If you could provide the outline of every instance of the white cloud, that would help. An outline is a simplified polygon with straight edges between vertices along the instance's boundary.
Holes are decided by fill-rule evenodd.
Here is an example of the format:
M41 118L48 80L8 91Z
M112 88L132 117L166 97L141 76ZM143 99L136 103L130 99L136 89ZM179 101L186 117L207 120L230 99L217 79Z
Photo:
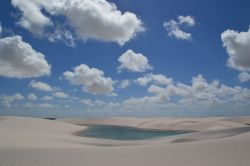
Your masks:
M26 108L30 108L35 109L33 108L44 109L50 109L56 107L52 104L48 103L35 104L31 103L26 103L22 105L22 106Z
M19 93L17 93L11 96L9 96L3 95L5 96L0 96L0 100L2 105L6 107L11 107L12 102L16 101L17 100L21 100L25 99L25 97Z
M22 16L19 22L21 26L36 34L42 34L45 28L49 26L53 26L53 21L50 15L57 16L64 16L67 20L69 25L73 28L76 33L78 37L84 40L91 39L95 39L103 41L107 41L116 42L122 45L134 37L135 37L138 32L144 31L141 20L133 13L129 12L125 12L123 13L119 10L117 8L115 4L105 0L62 0L58 1L42 0L24 0L12 0L12 5L17 8L22 12ZM48 13L47 15L43 14L42 10L44 10Z
M117 102L111 102L100 100L99 100L83 99L79 101L89 108L89 110L95 111L99 111L100 110L105 111L118 110L121 106L121 104Z
M46 83L33 80L29 83L29 86L35 89L45 91L49 91L47 92L53 91L53 89L50 85Z
M152 79L156 84L165 85L171 84L173 80L171 78L167 78L167 77L161 74L151 74L150 77L151 75Z
M172 83L173 82L172 78L168 78L165 76L161 74L155 74L149 73L151 74L146 74L145 76L137 78L135 81L135 83L139 84L141 86L146 86L150 83L152 83L160 85L168 85Z
M51 20L41 12L42 9L41 2L37 1L29 0L22 1L24 0L12 0L12 5L17 8L22 12L22 16L18 23L18 24L27 29L33 33L36 33L41 35L45 26L48 26L53 24ZM53 4L52 2L51 4Z
M142 105L159 104L163 103L168 101L169 99L166 93L166 89L155 85L151 85L148 89L148 92L154 95L152 96L146 96L138 98L135 98L133 97L124 101L123 104L128 105L138 105L136 104Z
M155 85L151 85L148 89L148 92L152 94L158 95L159 94L164 94L165 92L165 88L160 87Z
M38 77L46 75L50 75L51 66L48 63L45 59L43 54L39 52L37 52L27 43L23 41L21 36L14 36L12 37L1 38L0 41L0 76L10 77L15 78L23 78Z
M43 104L38 104L38 107L41 108L54 108L54 105L53 104L45 103L41 103Z
M194 26L196 23L194 17L187 15L189 16L178 16L179 25L180 24L186 24L188 26Z
M153 81L152 80L152 77L149 75L145 75L145 76L137 78L135 81L135 83L139 84L141 86L147 86L149 82Z
M22 105L23 107L28 108L34 108L34 104L32 103L26 103Z
M241 83L242 82L246 82L250 80L250 74L246 72L241 72L238 77Z
M119 72L124 69L125 69L132 72L145 72L147 70L151 70L152 68L148 62L148 58L143 55L139 53L136 53L131 50L127 50L126 52L121 55L118 59L118 62L122 63L121 64L118 68L118 70Z
M168 36L173 36L178 39L185 40L190 40L192 37L193 36L189 33L182 31L179 27L178 23L176 21L172 20L168 21L170 22L164 22L163 27L164 25L164 27L167 31L168 32Z
M51 96L45 96L41 98L43 99L41 100L47 101L55 99Z
M74 2L68 1L68 8L66 12L66 15L69 20L71 24L75 29L78 35L84 39L96 39L106 41L113 41L117 42L122 45L128 41L132 38L139 32L143 30L141 20L139 20L135 14L129 12L121 13L114 4L109 2L105 0L88 0L82 1L78 0Z
M166 100L165 96L155 95L157 96L146 96L138 98L135 98L133 97L129 99L123 101L123 105L126 109L126 107L131 109L139 110L141 110L137 108L146 107L151 108L153 107L148 107L149 105L160 104L165 102Z
M68 96L69 95L63 92L56 92L52 94L54 95L53 96L57 97L58 98L67 98Z
M2 30L1 21L0 24L0 35L1 37Z
M197 76L192 78L192 81L191 85L180 83L173 83L166 86L168 87L161 87L156 85L152 85L148 88L148 92L152 95L148 96L139 97L137 98L133 97L123 101L123 107L127 110L159 110L159 109L168 111L175 110L205 111L218 110L218 111L225 110L229 110L233 111L238 110L248 110L250 105L250 91L249 89L236 86L237 87L230 87L220 83L219 81L215 80L209 83L201 74Z
M103 106L107 103L105 101L99 100L93 100L95 101L91 101L97 106Z
M37 96L33 93L29 93L31 94L28 94L27 98L31 100L37 100Z
M126 79L127 80L122 80L120 83L119 88L124 89L131 85L131 81Z
M101 70L95 68L91 68L84 64L82 64L80 65L75 67L73 72L69 71L64 72L63 75L66 80L70 81L71 84L76 85L82 85L83 91L94 94L110 94L112 93L114 89L113 86L114 82L111 78L107 77L104 77L104 72Z
M73 33L63 27L59 25L55 28L55 29L53 33L49 33L45 34L50 42L55 42L60 41L64 42L67 46L74 47L76 46L75 39Z
M224 31L221 35L221 40L222 38L223 45L226 49L227 52L229 56L227 63L228 66L232 68L236 69L240 71L250 71L250 27L247 32L240 32L232 30L228 30Z
M88 99L83 99L79 102L81 102L85 105L90 106L94 106L94 104L92 100Z
M168 36L172 36L178 39L183 40L191 40L192 38L192 34L190 33L188 33L182 30L182 26L186 25L190 27L195 25L195 19L191 16L179 16L178 18L178 22L172 19L169 21L164 21L163 26L166 30L168 34Z

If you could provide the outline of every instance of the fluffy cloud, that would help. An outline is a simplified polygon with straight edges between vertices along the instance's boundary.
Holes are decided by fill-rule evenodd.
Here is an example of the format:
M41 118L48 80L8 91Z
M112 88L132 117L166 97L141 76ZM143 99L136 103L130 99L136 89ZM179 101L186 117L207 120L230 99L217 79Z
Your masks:
M28 0L24 1L20 0L13 0L11 1L13 6L18 8L22 13L22 16L18 23L19 24L24 28L25 28L34 33L36 33L41 34L45 26L52 25L51 19L47 17L41 12L42 8L41 3L38 1Z
M143 111L141 110L148 111L156 111L161 110L157 107L160 106L164 105L163 107L165 107L165 103L168 103L168 98L164 95L154 95L152 96L146 96L137 98L133 97L125 100L122 102L122 108L123 110L132 111Z
M120 83L119 88L124 89L131 85L131 81L126 79L127 80L122 80Z
M12 0L12 5L17 8L22 12L22 16L19 22L21 26L36 34L42 34L45 28L49 26L53 26L53 21L50 16L64 16L68 22L68 23L74 30L78 37L84 40L91 39L95 39L105 41L109 41L116 42L122 45L128 41L132 38L136 36L137 33L144 30L141 20L133 13L129 12L122 12L118 10L115 4L105 0L62 0L58 1L42 0L24 0ZM41 10L45 10L49 15L45 15Z
M239 32L232 30L228 30L224 31L221 35L221 40L222 38L223 45L226 49L227 52L229 56L227 63L228 66L232 68L236 69L240 71L250 71L250 27L247 32Z
M82 64L80 65L75 67L73 72L69 71L64 72L63 75L66 80L70 81L71 84L76 85L82 85L83 87L83 91L94 94L110 94L112 93L114 88L113 87L114 81L112 81L112 79L108 77L104 77L104 72L100 70L95 68L91 68L84 64Z
M86 106L91 110L95 110L96 111L100 110L104 111L103 110L107 111L116 110L119 108L120 108L121 104L117 102L110 102L99 100L83 99L79 101L84 104Z
M238 77L241 83L242 82L246 82L250 80L250 74L246 72L241 72Z
M1 21L0 23L0 36L2 32L2 30Z
M27 98L31 100L37 100L37 96L33 93L29 93L31 94L28 94Z
M37 77L47 75L51 74L50 73L51 67L45 59L44 55L40 52L36 52L29 44L23 41L21 36L14 36L12 37L1 38L0 41L0 76L10 77L15 78L24 78Z
M94 106L94 104L92 100L88 99L81 99L83 100L79 101L85 105L90 106Z
M119 61L121 64L118 68L118 70L119 72L124 69L125 69L132 72L145 72L147 70L151 70L152 68L148 62L148 58L143 55L139 53L136 53L131 50L127 50L126 52L121 55L118 59L118 63Z
M190 16L178 16L179 25L180 24L186 24L188 26L194 26L196 23L194 17Z
M63 92L56 92L52 94L54 95L53 96L57 97L58 98L67 98L68 96L69 95Z
M154 84L163 85L167 85L172 83L173 82L172 78L168 78L165 76L161 74L155 74L149 73L151 74L148 74L142 77L137 78L134 82L140 85L141 86L147 86L148 84L153 82Z
M188 33L182 30L181 29L182 26L186 25L190 27L195 25L195 19L191 16L179 16L178 19L178 21L176 21L172 19L169 21L168 22L164 21L163 26L166 30L168 32L168 36L172 36L178 39L183 40L191 40L192 38L192 34L190 33Z
M40 108L54 108L54 105L52 104L47 103L44 103L36 105Z
M53 89L50 85L46 83L33 80L29 83L29 86L35 89L44 91L48 91L48 92L53 90Z
M220 83L219 81L215 80L210 83L201 75L192 78L192 82L191 85L180 83L174 83L170 84L165 87L161 87L156 85L152 85L148 88L148 92L152 95L136 98L133 97L123 101L123 107L129 110L156 110L160 109L167 110L194 110L205 111L222 109L225 110L231 110L231 111L240 109L243 110L248 110L250 103L250 90L246 88L238 87L230 87Z
M19 93L17 93L11 96L7 96L3 95L5 96L0 96L0 100L2 105L6 107L11 107L12 102L13 102L17 100L21 100L25 99L25 97Z
M43 99L41 100L47 101L55 99L51 96L45 96L41 98Z
M48 36L47 37L50 42L55 42L60 41L64 42L67 46L74 47L76 46L75 40L76 40L73 33L70 31L66 29L62 26L61 25L57 25L55 28L54 32L52 33L44 34L44 36Z
M49 109L54 108L54 105L53 105L49 103L34 104L32 103L26 103L22 105L22 106L26 108L30 108L35 109L33 108L44 109Z
M148 92L154 95L152 96L146 96L138 98L135 98L133 97L129 99L123 101L123 104L126 106L135 105L139 104L140 105L148 105L157 104L161 104L168 101L169 99L169 98L166 92L165 88L160 87L155 85L151 85L148 89Z

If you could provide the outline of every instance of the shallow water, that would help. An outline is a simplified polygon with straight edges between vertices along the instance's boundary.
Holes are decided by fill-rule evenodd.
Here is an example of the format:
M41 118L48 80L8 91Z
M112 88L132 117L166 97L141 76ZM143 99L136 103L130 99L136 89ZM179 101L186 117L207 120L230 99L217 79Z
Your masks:
M151 139L159 137L163 137L177 135L186 133L190 133L187 131L173 131L167 130L169 131L149 130L145 130L131 127L119 126L98 125L97 125L89 125L87 129L78 133L79 136L97 138L107 139L118 140L140 140Z

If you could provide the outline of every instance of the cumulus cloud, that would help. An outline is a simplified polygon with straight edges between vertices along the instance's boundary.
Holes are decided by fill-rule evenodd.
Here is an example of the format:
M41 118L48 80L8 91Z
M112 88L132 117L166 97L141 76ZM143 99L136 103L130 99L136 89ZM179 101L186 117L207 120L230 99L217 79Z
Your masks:
M113 86L114 82L111 78L107 77L104 76L104 72L101 70L95 68L91 68L84 64L82 64L80 65L75 67L73 72L69 71L67 71L63 73L63 77L67 80L70 81L71 84L76 85L82 85L83 91L94 94L110 94L112 93L114 89Z
M138 105L136 104L148 106L154 104L161 104L166 102L170 99L169 98L166 92L166 89L155 85L151 85L148 89L148 92L152 94L152 96L147 96L136 98L133 97L129 99L123 101L123 103L125 106L125 107L133 105Z
M51 66L48 63L45 59L44 55L41 53L36 51L27 43L23 41L21 36L12 36L14 37L9 37L1 38L0 41L0 76L16 78L23 78L38 77L46 75L50 75Z
M123 104L124 108L128 108L132 110L141 110L142 107L146 108L147 106L147 109L152 109L153 111L152 107L154 107L154 104L161 104L165 102L166 102L166 97L164 96L158 95L154 95L156 96L146 96L137 98L133 97L123 101Z
M25 99L25 97L19 93L16 93L16 94L8 96L5 95L1 96L0 97L1 104L6 107L11 107L12 102L16 101L17 100L21 100Z
M61 25L57 25L55 28L54 32L52 33L48 33L44 34L44 36L48 36L47 37L50 42L55 42L60 41L64 42L67 46L74 47L76 46L75 40L76 40L73 33L70 31L66 29L62 26Z
M92 100L88 99L81 99L83 100L79 101L85 105L90 106L94 106L94 104Z
M24 28L25 28L34 33L42 34L43 28L46 26L52 25L51 19L47 17L41 12L42 8L41 3L38 1L28 0L24 1L20 0L12 0L12 5L17 8L22 12L22 16L19 21L18 24L19 24Z
M180 24L186 24L188 26L194 26L196 23L194 17L187 15L189 16L178 16L179 25Z
M126 79L127 80L122 80L120 83L119 88L124 89L131 85L131 81Z
M95 110L96 111L100 110L104 111L103 110L107 111L116 110L120 108L121 104L117 102L111 102L99 100L83 99L79 101L84 104L86 106L91 110Z
M246 82L250 80L250 74L246 72L241 72L238 77L241 83L242 82Z
M54 108L54 105L49 103L44 103L36 105L40 108Z
M37 100L38 99L36 95L33 93L31 93L27 95L27 98L31 100Z
M173 79L172 78L168 78L165 76L161 74L155 74L149 73L151 74L146 74L145 76L137 78L134 82L140 85L141 86L146 86L150 83L152 83L160 85L168 85L172 83L173 81Z
M57 97L58 98L67 98L68 96L69 95L63 92L56 92L52 94L54 95L53 96Z
M0 24L0 35L1 37L2 30L1 21Z
M64 16L69 24L74 30L78 38L85 40L90 39L94 39L111 42L116 42L122 45L131 39L136 36L136 34L144 30L141 20L133 13L129 12L125 12L123 13L119 10L117 8L115 4L105 0L62 0L58 1L42 0L24 0L12 0L12 5L17 8L22 12L22 16L19 22L21 26L36 34L42 34L47 26L53 26L54 23L51 16ZM49 14L45 15L41 10L44 10Z
M32 80L29 84L29 86L35 89L43 91L49 91L47 92L53 91L53 88L48 84L43 82Z
M54 108L54 105L49 103L34 104L32 103L26 103L22 105L22 106L26 108L30 108L35 109L33 108L44 109L49 109Z
M222 84L216 80L211 81L213 82L208 82L201 74L192 78L191 85L184 84L179 82L170 84L165 87L163 87L156 85L151 85L148 89L148 91L151 95L137 98L133 97L123 101L123 107L130 110L156 110L160 109L167 110L199 110L199 111L220 109L227 110L235 110L241 109L248 110L250 103L249 101L250 97L250 91L249 89L236 86L237 87L232 87Z
M51 96L45 96L41 98L43 99L41 100L47 101L55 99Z
M227 63L228 66L237 70L242 71L250 71L250 27L247 32L240 32L233 30L228 30L224 31L221 35L221 40L222 38L223 45L226 49L227 52L229 56Z
M125 69L132 72L144 72L153 68L148 62L148 61L147 57L140 53L136 53L131 50L127 50L126 52L121 55L118 59L118 63L119 61L121 64L118 68L118 70L119 72Z
M176 39L185 40L191 40L192 38L192 34L184 31L183 32L182 27L186 25L186 26L190 27L195 25L195 19L191 16L179 16L178 19L178 21L176 21L172 19L169 21L164 21L163 26L166 30L168 34L168 36L178 38Z

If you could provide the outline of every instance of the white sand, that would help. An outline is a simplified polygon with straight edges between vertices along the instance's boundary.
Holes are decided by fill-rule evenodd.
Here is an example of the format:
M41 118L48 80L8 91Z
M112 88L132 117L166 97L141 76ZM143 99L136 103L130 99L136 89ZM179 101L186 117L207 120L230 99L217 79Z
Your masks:
M220 118L124 118L96 119L89 120L73 119L66 119L54 121L35 118L13 117L0 117L0 166L77 166L81 165L88 166L98 166L102 165L109 166L250 166L250 126L246 126L250 121L250 117ZM98 124L121 125L131 126L140 128L151 129L182 130L191 130L199 132L144 141L120 141L97 139L81 137L75 136L73 133L86 128L83 126L73 125L76 124Z

